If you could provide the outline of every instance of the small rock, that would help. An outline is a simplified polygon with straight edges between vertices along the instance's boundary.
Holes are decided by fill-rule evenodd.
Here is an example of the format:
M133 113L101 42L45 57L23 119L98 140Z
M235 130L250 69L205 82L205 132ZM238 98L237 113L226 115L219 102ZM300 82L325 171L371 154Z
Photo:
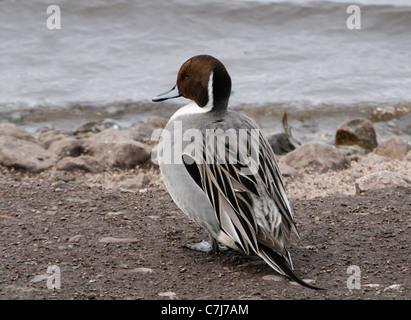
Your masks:
M396 172L386 171L380 171L360 178L355 181L356 192L357 196L358 194L383 188L387 187L402 186L408 187L411 186L411 179L401 174Z
M49 168L57 161L57 156L53 153L32 142L18 139L11 136L2 136L0 139L0 164L9 167L21 168L29 171L30 172L40 172Z
M301 179L303 176L304 175L294 168L286 164L280 163L278 165L282 176L286 177L290 177L294 179Z
M105 119L103 120L91 120L73 129L73 133L76 135L87 133L98 133L110 128L118 129L122 129L121 125L113 120L111 119Z
M399 290L402 286L403 288L403 284L393 284L395 285L391 285L385 288L384 288L383 292L390 290Z
M356 118L349 121L345 123L340 125L337 129L335 139L335 145L357 145L371 152L377 146L376 133L372 122L366 119L362 118Z
M78 170L82 170L88 172L95 173L99 173L105 171L105 166L101 164L98 160L91 156L84 155L79 157L66 157L57 162L56 167L59 170L69 171Z
M130 134L131 133L124 130L118 130L110 128L92 136L85 141L84 147L89 153L100 161L111 167L116 167L124 169L133 168L137 165L145 162L149 159L151 148L147 145L141 142L134 140Z
M60 181L69 182L76 181L76 176L71 174L65 173L57 174L57 173L54 175L56 179Z
M49 216L53 216L57 214L57 210L47 210L46 209L45 214Z
M146 186L149 182L149 180L143 172L141 172L135 177L129 178L122 181L118 184L120 188L127 189L131 189L133 190L140 189Z
M411 149L411 144L397 136L392 136L383 142L375 149L375 153L381 156L388 157L388 158L401 160L404 159L407 154Z
M48 149L53 142L66 138L71 136L65 131L61 130L57 130L53 128L43 128L35 132L38 134L37 139L38 144L42 146L43 148Z
M119 216L124 214L124 212L120 211L115 211L117 212L111 211L113 212L108 212L107 215L110 216Z
M155 272L152 269L143 267L139 267L141 268L132 269L131 271L134 272L144 274L150 274Z
M106 243L104 244L113 243L130 243L136 242L140 241L136 238L124 238L108 237L104 237L99 240L100 243Z
M84 151L80 141L72 137L65 137L67 138L60 139L55 141L51 143L48 149L50 151L56 154L61 158L66 157L76 157L80 156L83 152Z
M68 242L74 242L76 243L80 241L80 239L84 238L84 235L74 235L76 236L71 236L73 237L69 238Z
M297 169L309 167L313 168L316 172L323 173L327 172L329 170L333 170L335 171L344 169L350 166L349 158L343 153L334 147L329 145L318 143L308 143L297 148L286 155L286 164Z
M18 139L32 142L36 142L35 138L28 132L25 128L17 126L11 123L1 123L0 126L0 136L10 136L14 137Z
M164 297L168 297L172 300L177 299L177 297L176 293L170 291L168 292L162 292L157 295Z
M265 275L264 277L263 275L263 280L274 281L278 282L279 281L283 281L285 278L283 276L279 275Z

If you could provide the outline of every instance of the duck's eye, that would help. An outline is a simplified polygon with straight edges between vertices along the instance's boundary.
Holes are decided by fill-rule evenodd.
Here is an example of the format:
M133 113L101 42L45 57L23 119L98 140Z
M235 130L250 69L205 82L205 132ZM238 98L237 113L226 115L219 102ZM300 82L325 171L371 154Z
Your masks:
M190 74L186 72L185 74L184 72L184 76L185 78L189 78L190 76Z

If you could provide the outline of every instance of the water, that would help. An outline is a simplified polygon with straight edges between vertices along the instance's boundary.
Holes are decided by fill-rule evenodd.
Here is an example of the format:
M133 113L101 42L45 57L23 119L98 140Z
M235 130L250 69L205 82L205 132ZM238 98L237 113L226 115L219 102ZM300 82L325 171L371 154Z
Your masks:
M254 0L210 1L171 0L157 1L104 0L85 1L79 0L52 1L61 9L61 30L50 30L46 28L48 0L17 1L3 0L0 4L0 121L10 121L25 126L30 130L47 125L69 130L89 119L112 118L126 125L151 115L169 116L180 106L187 102L182 99L153 104L150 98L173 87L180 65L191 56L206 53L219 58L227 68L233 80L233 92L229 107L243 111L258 119L268 132L281 132L281 115L287 110L294 135L304 141L332 139L337 125L358 115L374 120L379 142L393 133L411 141L411 2L407 0L364 0L355 2L361 9L361 30L349 30L346 25L348 7L353 1Z

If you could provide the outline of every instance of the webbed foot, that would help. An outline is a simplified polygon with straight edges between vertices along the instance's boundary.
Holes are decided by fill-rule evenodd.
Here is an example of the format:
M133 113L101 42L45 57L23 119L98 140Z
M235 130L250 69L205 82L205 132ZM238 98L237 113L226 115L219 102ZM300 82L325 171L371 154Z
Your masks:
M190 249L202 252L206 252L208 253L220 251L220 252L227 251L228 249L229 248L220 244L214 239L212 239L211 243L207 241L204 240L198 243L189 244L185 244L184 247L186 247Z

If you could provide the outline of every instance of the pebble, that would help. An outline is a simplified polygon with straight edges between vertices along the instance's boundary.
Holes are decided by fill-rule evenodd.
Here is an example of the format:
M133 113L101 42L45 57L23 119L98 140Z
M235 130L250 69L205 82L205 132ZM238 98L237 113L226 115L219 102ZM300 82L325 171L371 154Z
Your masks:
M286 154L286 164L298 170L306 168L310 168L319 173L324 173L330 170L335 171L341 170L350 167L350 163L347 156L339 150L332 146L321 143L307 143Z
M134 177L128 178L122 181L118 184L120 188L129 189L134 190L139 189L139 190L146 186L149 182L148 178L144 173L140 172Z
M146 274L150 274L155 272L152 269L144 267L139 267L141 268L137 268L130 270L130 271L138 273Z
M107 215L110 216L117 216L125 214L121 211L116 212L112 211L113 212L108 212Z
M356 118L348 121L340 125L337 129L335 137L335 145L357 145L366 150L370 151L374 149L378 144L377 142L375 129L372 122L367 119L363 118Z
M355 181L356 194L358 195L364 193L386 187L391 187L400 186L407 187L411 186L411 180L406 176L399 173L385 170L383 171L375 172L371 174L362 177L356 180Z
M411 143L397 136L392 136L383 142L375 149L375 153L381 156L387 157L392 159L396 159L400 160L404 159L407 154L411 149Z
M312 245L308 245L303 247L305 249L312 250L316 250L316 247Z
M390 290L399 290L402 286L403 288L403 284L394 284L389 286L385 288L384 288L383 292L384 290L384 292Z
M49 277L49 275L45 274L41 275L37 275L30 281L34 283L40 282L44 280L47 280Z
M27 141L33 142L37 141L35 139L25 128L14 125L16 124L8 123L0 123L0 136L11 136L16 138L19 139Z
M17 168L24 169L30 172L37 173L52 167L58 158L55 154L43 148L39 145L31 141L21 140L11 136L0 136L0 165Z
M284 279L284 277L280 275L276 275L270 274L272 275L267 275L263 276L263 280L274 281L283 281Z
M72 236L71 239L70 237L68 241L71 242L79 242L80 239L85 237L83 236L85 235L74 235L76 236Z
M89 155L93 156L101 163L109 167L115 167L125 169L133 169L136 165L144 163L149 160L151 152L151 147L144 143L134 140L130 133L124 130L121 131L111 128L93 135L84 141L84 146L85 150Z
M158 295L164 297L168 297L172 300L177 299L177 297L176 293L169 291L168 292L164 292L158 293Z
M104 237L99 240L100 243L130 243L137 242L140 241L136 238L124 238L108 237Z
M63 158L57 162L56 167L58 170L67 171L81 170L87 172L95 173L99 173L105 171L105 166L99 162L96 158L86 155L82 155L84 156L74 157L69 156Z

